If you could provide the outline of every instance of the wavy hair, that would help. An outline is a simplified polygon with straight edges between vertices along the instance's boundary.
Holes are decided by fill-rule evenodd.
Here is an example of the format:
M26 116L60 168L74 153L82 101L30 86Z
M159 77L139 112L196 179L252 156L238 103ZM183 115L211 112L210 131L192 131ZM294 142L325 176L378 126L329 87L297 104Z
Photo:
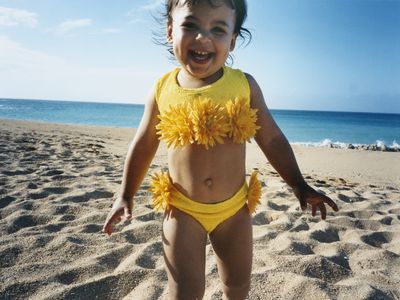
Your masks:
M166 0L164 6L164 10L159 18L155 18L158 23L163 26L163 31L157 32L153 32L153 40L156 44L161 45L166 47L168 51L171 55L171 60L175 61L175 58L171 44L167 42L165 34L166 32L166 26L172 22L172 14L174 9L179 5L186 5L193 6L197 5L200 1L207 1L210 6L214 7L218 7L222 1L224 2L235 11L236 20L235 24L234 33L237 34L238 38L242 40L242 44L246 42L245 46L249 44L252 38L252 34L247 28L243 27L243 23L244 23L247 17L247 5L246 0ZM229 54L229 60L233 63L233 58L231 54Z

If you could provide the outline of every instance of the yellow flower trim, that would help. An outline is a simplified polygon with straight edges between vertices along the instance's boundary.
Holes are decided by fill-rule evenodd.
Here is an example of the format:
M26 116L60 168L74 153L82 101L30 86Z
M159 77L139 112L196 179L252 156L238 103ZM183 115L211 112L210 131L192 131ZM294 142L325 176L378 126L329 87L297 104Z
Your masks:
M183 103L172 107L164 114L158 116L160 120L159 124L156 126L157 132L160 136L160 139L163 139L167 144L169 148L172 145L175 149L178 145L182 147L194 142L193 136L194 138L193 126L189 115L191 109L187 103Z
M236 98L234 101L230 100L226 105L227 113L230 120L231 128L229 135L235 143L241 143L245 141L250 142L250 138L255 135L260 126L256 125L257 117L256 113L258 109L253 109L247 104L245 99L240 99Z
M252 109L245 99L237 99L228 101L225 106L219 104L215 104L210 98L199 98L191 103L187 102L173 106L170 106L168 111L158 116L160 121L156 128L159 138L165 141L168 147L172 146L175 148L179 146L183 147L195 142L203 146L207 149L214 146L218 143L223 144L225 138L232 138L234 143L239 143L250 142L250 138L255 135L260 126L256 125L257 117L257 109Z
M170 180L168 172L164 173L163 171L154 175L152 175L152 179L151 186L148 190L153 193L153 203L152 203L154 208L157 212L161 212L169 208L170 195L172 191Z
M227 120L222 107L218 105L213 104L211 99L201 99L194 101L192 105L191 118L194 130L194 138L198 144L204 145L206 149L215 145L217 142L221 144L223 143L223 138L226 137L230 129L228 120Z
M257 177L258 173L257 171L254 171L251 175L249 182L249 186L247 198L248 199L248 203L249 215L253 214L256 210L257 206L261 203L261 184Z

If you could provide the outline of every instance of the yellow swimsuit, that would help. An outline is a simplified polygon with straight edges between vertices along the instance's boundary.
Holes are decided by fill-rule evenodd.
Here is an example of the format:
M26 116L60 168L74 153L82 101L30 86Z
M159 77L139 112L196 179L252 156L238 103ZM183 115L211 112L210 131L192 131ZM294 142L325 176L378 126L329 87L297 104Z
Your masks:
M254 136L259 126L256 125L257 115L257 110L250 107L250 88L245 74L240 70L224 67L222 77L212 84L196 89L183 88L177 83L178 68L166 74L158 81L156 89L156 100L160 114L159 116L160 122L156 127L159 138L165 141L169 147L181 147L195 143L202 145L207 149L223 142L224 138L230 138L236 143L244 143ZM261 186L254 171L248 186L246 181L234 196L222 202L214 204L207 204L192 200L181 193L176 189L171 181L168 173L156 174L153 178L152 185L150 189L153 193L153 206L159 211L167 208L171 205L193 217L209 232L213 230L222 222L232 216L248 201L249 213L254 212L261 196Z

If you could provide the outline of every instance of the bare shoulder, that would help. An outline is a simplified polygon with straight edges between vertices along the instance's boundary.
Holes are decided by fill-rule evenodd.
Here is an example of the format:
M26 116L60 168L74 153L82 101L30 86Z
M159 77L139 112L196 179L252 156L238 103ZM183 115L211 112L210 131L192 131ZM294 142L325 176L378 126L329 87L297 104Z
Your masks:
M266 109L266 106L263 94L261 89L259 85L253 76L248 73L244 73L248 81L250 89L251 105L252 107Z
M250 88L251 97L250 102L251 107L257 110L257 124L260 128L257 133L255 137L256 141L263 150L267 149L267 145L272 138L276 136L280 136L281 132L267 106L261 89L259 85L252 75L245 73L245 75L248 80Z
M260 89L259 88L257 81L255 79L251 74L244 72L245 75L247 79L251 90L255 89L256 88Z

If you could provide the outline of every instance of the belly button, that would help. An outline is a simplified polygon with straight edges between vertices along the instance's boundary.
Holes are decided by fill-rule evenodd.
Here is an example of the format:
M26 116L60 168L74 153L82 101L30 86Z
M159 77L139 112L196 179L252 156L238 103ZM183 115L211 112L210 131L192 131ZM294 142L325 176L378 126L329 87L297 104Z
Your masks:
M213 183L213 182L212 178L208 178L204 180L204 182L207 187L211 187Z

